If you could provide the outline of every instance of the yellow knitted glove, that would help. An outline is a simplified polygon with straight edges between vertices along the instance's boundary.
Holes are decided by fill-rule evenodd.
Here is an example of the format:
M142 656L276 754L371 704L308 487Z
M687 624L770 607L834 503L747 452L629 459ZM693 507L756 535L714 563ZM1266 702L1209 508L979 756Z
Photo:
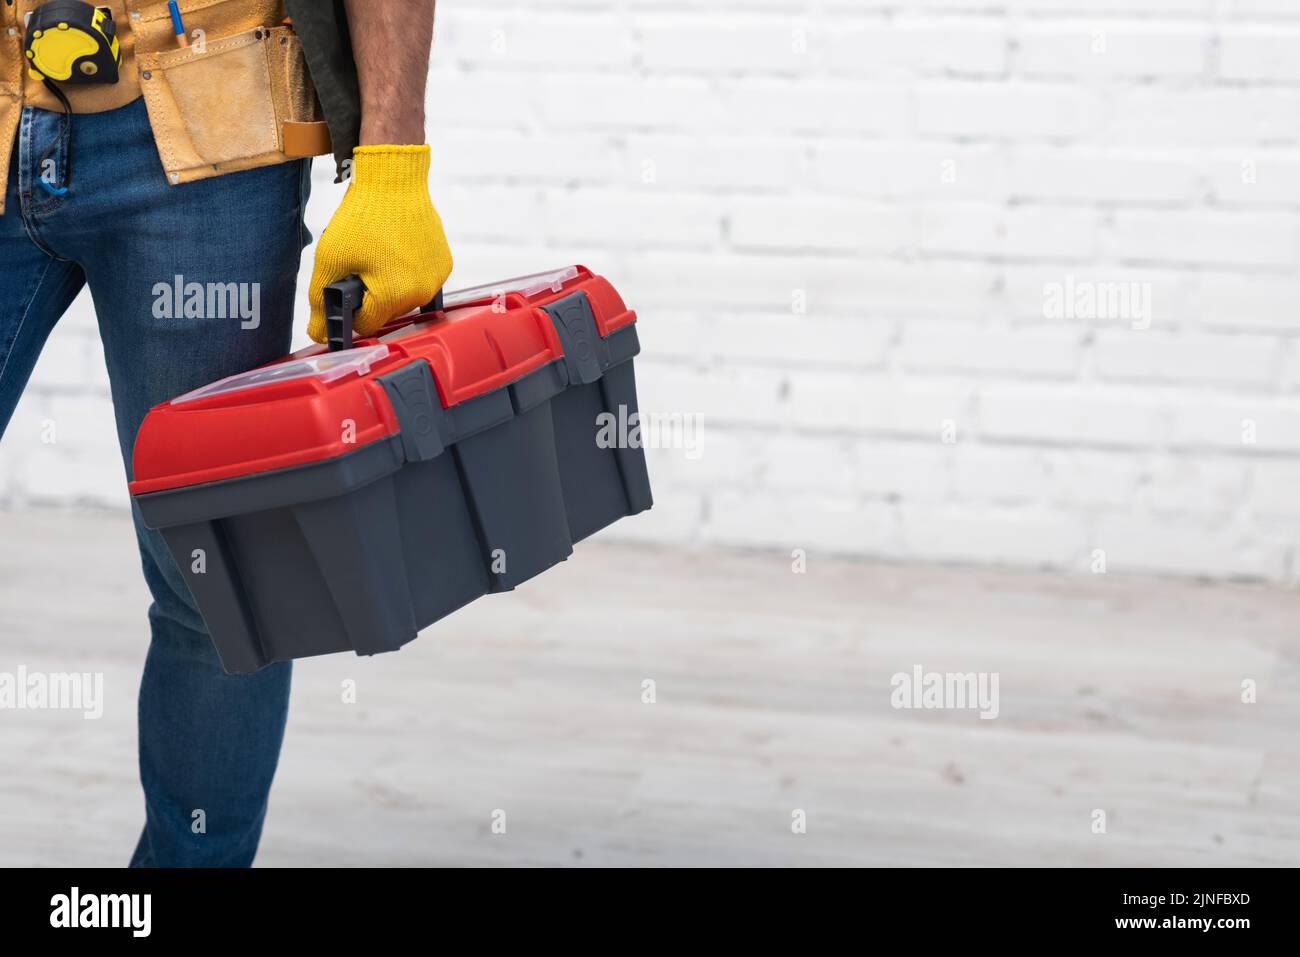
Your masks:
M392 319L429 302L446 281L454 265L440 218L431 201L427 184L430 162L430 146L383 145L357 147L354 152L352 180L342 201L319 240L309 292L311 311L308 333L315 342L326 342L323 290L326 285L355 273L367 286L363 305L354 318L354 331L360 336L370 335Z

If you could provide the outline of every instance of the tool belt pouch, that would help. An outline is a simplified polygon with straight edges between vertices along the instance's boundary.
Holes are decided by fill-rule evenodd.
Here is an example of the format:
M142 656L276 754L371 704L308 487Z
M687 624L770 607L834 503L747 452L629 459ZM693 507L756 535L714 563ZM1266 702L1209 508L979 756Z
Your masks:
M319 155L330 152L329 136L297 35L288 27L262 27L192 46L137 55L141 85L164 169L174 185L214 174L268 165L297 157Z

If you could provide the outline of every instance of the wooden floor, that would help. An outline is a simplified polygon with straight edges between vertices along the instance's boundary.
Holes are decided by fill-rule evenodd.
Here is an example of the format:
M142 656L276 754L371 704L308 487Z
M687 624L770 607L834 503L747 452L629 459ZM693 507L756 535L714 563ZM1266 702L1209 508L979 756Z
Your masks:
M1294 865L1300 861L1300 596L1276 589L817 561L797 576L784 556L688 553L587 543L567 563L511 594L484 599L433 628L399 654L367 659L338 655L298 665L289 732L259 861L263 865L822 865ZM128 523L123 517L0 513L0 670L104 671L107 707L99 722L64 712L0 711L0 865L117 865L127 859L143 814L135 776L135 694L145 647L144 594ZM1000 673L1000 716L982 721L973 712L893 710L889 677L919 664L927 670ZM1240 702L1242 680L1258 682L1258 704ZM358 703L342 703L344 680L357 681ZM1106 834L1092 833L1094 808L1106 811ZM807 833L791 833L794 812L806 813ZM656 704L641 703L645 680L655 682ZM506 812L506 834L491 832L496 810Z

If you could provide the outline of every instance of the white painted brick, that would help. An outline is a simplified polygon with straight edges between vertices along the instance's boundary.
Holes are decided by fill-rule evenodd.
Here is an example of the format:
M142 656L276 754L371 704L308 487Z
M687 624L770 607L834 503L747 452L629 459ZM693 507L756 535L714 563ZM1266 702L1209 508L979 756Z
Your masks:
M528 125L539 124L559 137L567 129L657 130L716 130L726 118L722 99L713 85L701 78L617 73L593 76L546 73L540 78L523 73L507 81L519 99L505 107L508 119L524 120ZM476 97L474 76L454 92L474 102ZM465 124L481 128L496 128L490 113Z
M1300 340L1290 338L1285 341L1280 378L1280 392L1287 395L1291 395L1300 392Z
M1202 515L1231 515L1242 501L1247 487L1248 466L1244 461L1227 459L1204 459L1179 456L1160 458L1146 470L1133 501L1137 507L1155 515L1181 514Z
M867 490L869 483L862 471L859 456L860 443L846 436L829 440L819 437L792 434L760 435L761 441L752 442L749 451L756 453L753 458L759 484L765 489L800 493L828 493L841 498L856 495Z
M694 137L637 135L628 138L623 164L623 182L629 186L641 186L650 191L691 190L725 191L782 190L797 187L806 182L804 149L799 143L779 138L756 140L752 137L704 135Z
M130 501L122 461L103 449L84 450L59 443L34 449L22 459L19 484L24 500L40 504L84 504L120 508L125 508Z
M453 143L432 152L432 175L436 181L473 182L499 182L503 181L538 182L561 185L575 183L610 183L626 164L619 144L607 135L573 133L560 137L540 137L519 132L465 130L457 133Z
M979 390L979 428L981 436L1028 441L1039 441L1061 446L1090 445L1148 445L1162 440L1167 434L1166 419L1158 401L1140 392L1105 390L1097 387L1059 386L990 386Z
M1123 14L1127 16L1148 15L1209 15L1215 7L1217 0L1007 0L1007 5L1016 11L1037 15L1052 16L1082 14ZM944 0L932 0L938 4Z
M845 80L784 82L758 77L728 82L721 86L719 117L713 125L729 131L798 133L819 136L850 134L901 135L910 131L912 112L912 90L908 85L897 82L868 83ZM680 125L669 120L667 126Z
M107 396L95 394L70 395L54 394L46 405L48 418L55 426L58 445L78 454L89 453L106 449L117 455L119 447L115 420L110 403L106 401Z
M894 18L857 22L836 33L830 44L829 69L834 72L867 76L882 73L924 74L997 75L1006 69L1008 44L1003 27L999 23L970 18Z
M1107 573L1154 572L1181 575L1200 575L1225 578L1281 578L1286 568L1286 548L1252 541L1232 526L1214 522L1192 523L1185 517L1159 517L1140 515L1119 515L1102 518L1094 546L1105 551Z
M11 465L11 479L17 483L20 462L50 438L47 423L52 396L41 379L34 378L19 400L0 439L0 458Z
M1074 373L1080 357L1082 332L1071 328L1007 331L982 329L967 322L926 321L905 324L899 354L904 368L924 371L996 373L1019 376L1067 377Z
M1171 443L1184 448L1211 448L1246 453L1275 453L1300 454L1300 400L1262 397L1254 400L1219 395L1212 397L1180 397L1173 415Z
M951 507L943 509L904 506L901 516L906 554L912 559L1023 565L1039 567L1064 568L1076 562L1086 543L1084 523L1078 515L1041 509Z
M620 288L626 300L642 311L664 308L679 310L685 305L700 309L712 307L772 309L792 305L797 290L805 290L810 315L825 310L827 297L822 290L813 288L812 273L831 274L829 284L836 304L843 300L842 286L856 281L855 263L832 267L785 257L771 256L703 256L651 250L633 258L620 278Z
M710 502L709 515L702 537L705 542L724 546L773 548L789 554L794 549L805 549L810 559L817 554L896 555L898 551L896 522L891 505L819 496L793 496L777 493L728 491L718 493Z
M1040 500L1049 489L1049 471L1046 454L1043 450L1017 447L995 446L973 443L959 443L954 449L955 485L957 499L964 502L989 502L1003 504L1028 504Z
M1224 273L1200 273L1191 279L1190 286L1196 314L1202 323L1211 327L1235 330L1262 330L1284 335L1300 334L1296 313L1300 297L1300 280L1293 276L1255 275Z
M1155 267L1082 267L1053 264L1017 265L1004 270L1003 289L1013 315L1054 325L1089 325L1104 328L1169 328L1187 322L1190 317L1191 295L1187 288L1188 274ZM1074 303L1073 309L1066 310L1066 301Z
M816 146L813 155L813 174L819 187L827 191L881 198L908 198L934 202L960 201L974 198L986 200L1003 195L1007 188L1006 163L999 150L987 145L970 146L955 144L936 145L856 143L847 141Z
M1040 139L1078 136L1090 127L1097 105L1090 95L1064 84L1029 84L951 83L947 84L922 84L917 88L918 126L922 134L984 138Z
M857 453L855 467L859 491L873 497L880 497L912 503L941 501L951 496L953 487L953 462L958 446L922 442L916 443L884 442L873 439L856 442Z
M752 198L738 200L732 204L730 218L730 240L740 250L805 249L859 253L864 252L887 253L901 250L914 243L916 234L916 215L908 208L839 200L787 199Z
M53 335L55 337L71 334L82 336L97 340L99 335L98 325L91 298L88 288L84 287L65 313L59 320ZM103 364L101 357L99 365L101 372Z
M619 278L621 287L643 308L679 308L683 302L699 306L767 308L791 304L797 292L806 302L807 314L846 313L854 315L905 315L942 313L949 316L982 313L996 286L997 273L988 267L959 263L866 263L854 258L833 258L748 255L707 257L650 250L629 260Z
M778 314L721 315L714 318L657 312L651 321L640 324L639 337L646 354L695 360L763 363L785 368L801 365L835 365L862 368L882 367L895 331L892 323L872 320L826 319L806 315Z
M771 373L748 370L702 370L660 365L643 360L637 367L640 405L648 410L688 413L704 418L706 426L740 424L770 426L779 421L784 411L782 396L783 379Z
M896 381L835 372L796 372L789 374L790 394L783 420L786 424L812 430L826 430L904 435L940 444L947 424L951 423L959 439L970 430L973 423L971 387L959 384L937 383L900 383Z
M1244 150L1222 157L1209 157L1206 163L1206 175L1215 200L1225 204L1258 205L1271 207L1286 206L1300 206L1300 155L1293 150L1279 156L1277 151L1257 150Z
M766 437L762 450L760 484L765 488L787 491L826 491L838 496L857 495L893 501L940 501L950 496L952 487L951 466L953 447L925 443L839 437L828 439L815 436L786 434Z
M1144 465L1141 456L1130 451L1120 452L1097 450L1072 449L1068 450L1049 450L1044 457L1049 473L1047 497L1053 504L1071 509L1130 508L1144 475Z
M648 246L708 247L716 243L721 235L721 208L715 200L704 197L669 196L590 189L578 189L564 192L548 192L544 198L547 227L544 234L553 242L589 244L602 247ZM512 217L502 217L509 226Z
M1099 334L1089 352L1089 359L1096 374L1102 378L1153 383L1182 383L1188 385L1240 385L1248 387L1266 386L1276 379L1282 356L1281 340L1263 336L1173 335L1150 331L1107 331Z
M1284 550L1286 554L1284 572L1275 576L1271 576L1266 580L1293 588L1300 586L1300 569L1297 565L1295 542L1300 539L1300 520L1275 516L1267 519L1254 519L1249 522L1248 529L1253 541L1265 547L1275 546Z
M453 249L466 240L504 240L532 230L540 231L543 216L540 191L536 188L519 188L459 184L451 185L440 191L436 204L441 215L448 239ZM508 211L508 214L484 214L485 210Z
M1209 24L1178 24L1099 20L1082 21L1027 21L1017 32L1017 66L1024 75L1057 78L1103 76L1189 78L1200 76L1206 67L1210 45Z
M966 316L983 316L995 292L998 272L982 264L938 261L928 262L860 263L851 275L836 270L804 270L810 275L807 286L811 311L814 303L824 298L831 304L871 314Z
M1262 459L1251 463L1249 502L1252 510L1263 517L1282 516L1289 518L1300 518L1300 462L1282 460Z
M1002 215L1002 233L1001 254L1009 258L1024 259L1052 258L1065 259L1089 258L1095 254L1097 239L1096 214L1090 210L1035 205L1009 209Z
M640 40L642 59L650 70L669 73L690 72L713 74L755 73L796 75L807 71L826 43L821 36L809 36L808 21L781 17L731 17L666 15L638 17L635 24Z
M1034 259L1077 260L1091 258L1097 249L1097 216L1092 210L1063 207L1027 207L1007 208L966 204L924 208L921 219L921 248L928 253L944 253L965 256Z
M1229 80L1292 83L1300 82L1300 58L1295 54L1300 44L1300 28L1271 25L1267 27L1227 28L1222 31L1219 40L1220 75Z
M1195 198L1199 175L1196 164L1169 152L1108 151L1076 147L1048 147L1020 146L1011 154L1008 177L1010 196L1032 200L1129 203L1187 203Z
M658 500L672 501L680 490L702 491L720 487L757 487L764 481L768 447L774 438L770 433L727 426L706 417L695 421L691 438L694 448L674 447L669 444L646 448L647 465ZM643 416L655 415L659 410L642 405L641 412ZM834 489L836 485L832 482L823 487Z
M1117 212L1110 241L1112 254L1119 259L1142 262L1251 266L1293 266L1300 251L1296 241L1300 233L1300 218L1284 214L1258 213L1217 214L1199 211Z
M103 366L103 356L98 342L65 327L57 327L46 343L33 372L45 386L62 391L83 392L96 387L105 377L100 371Z
M1289 17L1294 18L1300 17L1300 11L1291 0L1225 0L1224 5L1226 12L1240 19L1244 19L1254 16L1273 18Z
M638 339L644 354L660 359L696 360L715 357L715 350L706 344L718 338L711 322L696 314L670 312L666 310L655 310L652 322L638 322Z
M1206 87L1198 89L1178 90L1134 88L1112 102L1110 120L1099 138L1106 146L1215 147L1261 144L1295 143L1300 140L1300 91Z
M942 13L958 12L969 13L986 13L990 11L1000 12L1010 7L1008 0L911 0L908 6L919 11L936 11ZM823 0L823 4L835 9L869 10L874 11L878 9L896 12L900 5L896 0Z
M811 5L808 0L732 0L716 0L708 6L711 11L724 11L728 13L750 13L757 10L787 14L793 13L806 14ZM633 11L661 13L667 9L699 12L699 5L693 0L622 0L616 5ZM609 10L612 0L564 0L564 2L598 6ZM496 0L505 3L518 3L520 0Z
M447 13L440 12L439 60L444 63L447 56L457 57L479 69L532 69L560 66L572 69L596 70L630 66L634 62L635 48L632 31L621 18L534 11L525 15L488 13L448 5Z
M450 291L496 282L504 278L573 264L574 260L564 261L563 252L552 247L540 245L540 228L535 235L527 234L513 237L514 241L489 239L463 241L452 244L455 257L454 273L447 285ZM592 265L598 273L618 276L624 257L620 252L612 252ZM302 285L299 290L300 296L306 287Z
M1138 509L1155 514L1197 514L1230 512L1241 499L1247 472L1245 461L1211 460L1162 454L1073 449L1044 453L1049 474L1047 498L1052 504L1073 509L1100 509L1109 512L1127 512Z
M492 131L513 130L526 131L533 123L538 112L548 100L539 96L537 80L522 73L473 73L440 69L430 75L426 97L427 126L430 131L464 128ZM434 135L433 143L440 149L448 148L447 137ZM574 113L588 105L580 100L567 104ZM571 125L578 119L571 115Z

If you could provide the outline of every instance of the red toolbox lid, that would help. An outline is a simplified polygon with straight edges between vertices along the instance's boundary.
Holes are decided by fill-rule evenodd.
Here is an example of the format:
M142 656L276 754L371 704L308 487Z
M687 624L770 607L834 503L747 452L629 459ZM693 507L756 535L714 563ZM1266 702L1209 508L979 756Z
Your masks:
M377 378L420 358L428 361L443 407L450 407L509 384L565 354L551 317L539 307L579 291L586 292L601 337L636 321L612 285L583 266L572 266L446 294L443 314L421 313L393 321L375 337L358 340L352 349L333 353L317 344L265 366L211 384L154 407L145 418L134 445L132 495L146 494L308 464L343 455L400 432L397 416Z

